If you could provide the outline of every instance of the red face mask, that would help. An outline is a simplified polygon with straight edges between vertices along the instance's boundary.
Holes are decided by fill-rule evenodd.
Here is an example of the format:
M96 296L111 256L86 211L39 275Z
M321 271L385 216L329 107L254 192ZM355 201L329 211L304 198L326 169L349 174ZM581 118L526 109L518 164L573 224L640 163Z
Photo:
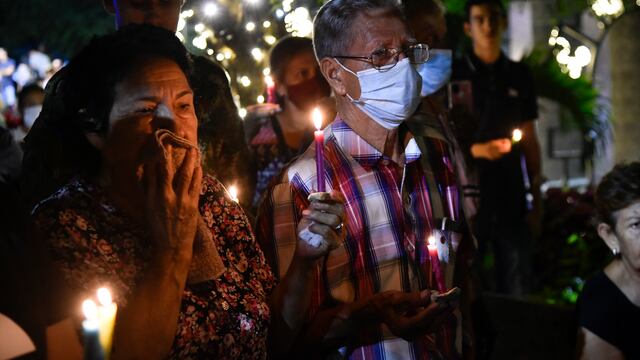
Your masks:
M330 87L318 69L315 76L295 85L287 86L287 93L290 100L295 106L302 110L306 111L310 110L319 100L330 95Z

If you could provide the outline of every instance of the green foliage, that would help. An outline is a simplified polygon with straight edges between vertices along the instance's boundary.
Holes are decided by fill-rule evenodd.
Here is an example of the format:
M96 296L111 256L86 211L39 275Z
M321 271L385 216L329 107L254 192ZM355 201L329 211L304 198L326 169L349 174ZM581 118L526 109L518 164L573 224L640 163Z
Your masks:
M553 57L549 49L537 49L531 53L528 57L523 60L531 69L538 96L556 101L570 112L571 116L564 118L568 122L563 125L570 126L580 129L585 133L591 130L595 130L599 129L599 124L595 115L597 103L598 94L597 90L593 88L591 82L582 77L577 79L572 79L565 73L563 73L560 67Z

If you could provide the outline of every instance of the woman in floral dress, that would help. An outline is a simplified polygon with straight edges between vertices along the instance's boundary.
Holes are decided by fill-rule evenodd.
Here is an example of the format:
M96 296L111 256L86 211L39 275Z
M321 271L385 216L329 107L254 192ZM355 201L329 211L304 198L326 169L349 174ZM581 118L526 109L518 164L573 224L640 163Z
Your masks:
M190 60L183 46L171 32L148 26L131 26L95 40L69 63L62 86L64 106L67 116L64 122L38 127L59 142L77 171L68 183L34 208L32 218L49 258L45 266L53 290L50 295L52 322L71 317L77 320L81 302L102 286L110 288L119 307L115 325L111 358L193 358L264 359L267 355L267 334L271 326L277 328L272 337L284 335L298 324L288 311L304 311L306 301L298 286L321 257L336 246L340 236L342 205L333 198L322 201L323 211L308 209L306 226L323 238L321 246L313 247L301 241L296 251L298 263L278 286L257 245L245 214L216 179L202 173L197 146L197 121L193 108L193 93L189 84Z

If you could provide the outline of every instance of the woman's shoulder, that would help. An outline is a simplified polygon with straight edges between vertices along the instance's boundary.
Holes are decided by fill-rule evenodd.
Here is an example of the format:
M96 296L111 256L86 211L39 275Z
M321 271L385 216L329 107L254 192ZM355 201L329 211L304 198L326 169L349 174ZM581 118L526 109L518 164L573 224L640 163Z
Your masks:
M626 298L609 277L602 270L590 278L586 283L580 296L578 303L578 307L579 325L588 329L604 339L610 339L615 336L615 329L628 309L625 309L625 302Z

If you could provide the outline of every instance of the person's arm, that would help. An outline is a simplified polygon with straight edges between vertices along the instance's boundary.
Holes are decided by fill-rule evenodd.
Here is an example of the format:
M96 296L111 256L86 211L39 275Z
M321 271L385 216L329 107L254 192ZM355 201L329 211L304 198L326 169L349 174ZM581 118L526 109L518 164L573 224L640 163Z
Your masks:
M523 137L521 143L527 166L528 174L533 187L538 181L538 188L539 186L539 180L541 176L541 151L535 127L535 121L533 120L523 122L522 127Z
M301 220L297 223L295 252L292 261L280 282L271 295L272 322L270 339L272 348L279 353L285 354L291 347L308 316L315 275L321 260L328 252L340 246L344 236L344 230L335 230L339 225L343 223L344 213L341 196L335 191L321 201L314 201L310 203L308 208L302 212ZM307 227L312 232L322 236L323 240L318 248L308 244L300 235Z
M581 360L594 360L598 359L619 360L624 360L625 358L621 351L611 344L590 331L583 327L578 330L578 339L577 343L578 347L577 352L577 358Z
M144 275L125 306L119 311L116 321L111 359L148 359L165 358L169 353L175 336L181 301L191 261L193 242L196 232L198 215L198 203L202 179L202 169L196 165L197 155L195 150L191 149L187 154L181 168L173 176L172 159L167 159L145 166L145 177L148 181L147 204L147 213L149 232L153 245L152 259ZM174 178L177 182L174 188Z

